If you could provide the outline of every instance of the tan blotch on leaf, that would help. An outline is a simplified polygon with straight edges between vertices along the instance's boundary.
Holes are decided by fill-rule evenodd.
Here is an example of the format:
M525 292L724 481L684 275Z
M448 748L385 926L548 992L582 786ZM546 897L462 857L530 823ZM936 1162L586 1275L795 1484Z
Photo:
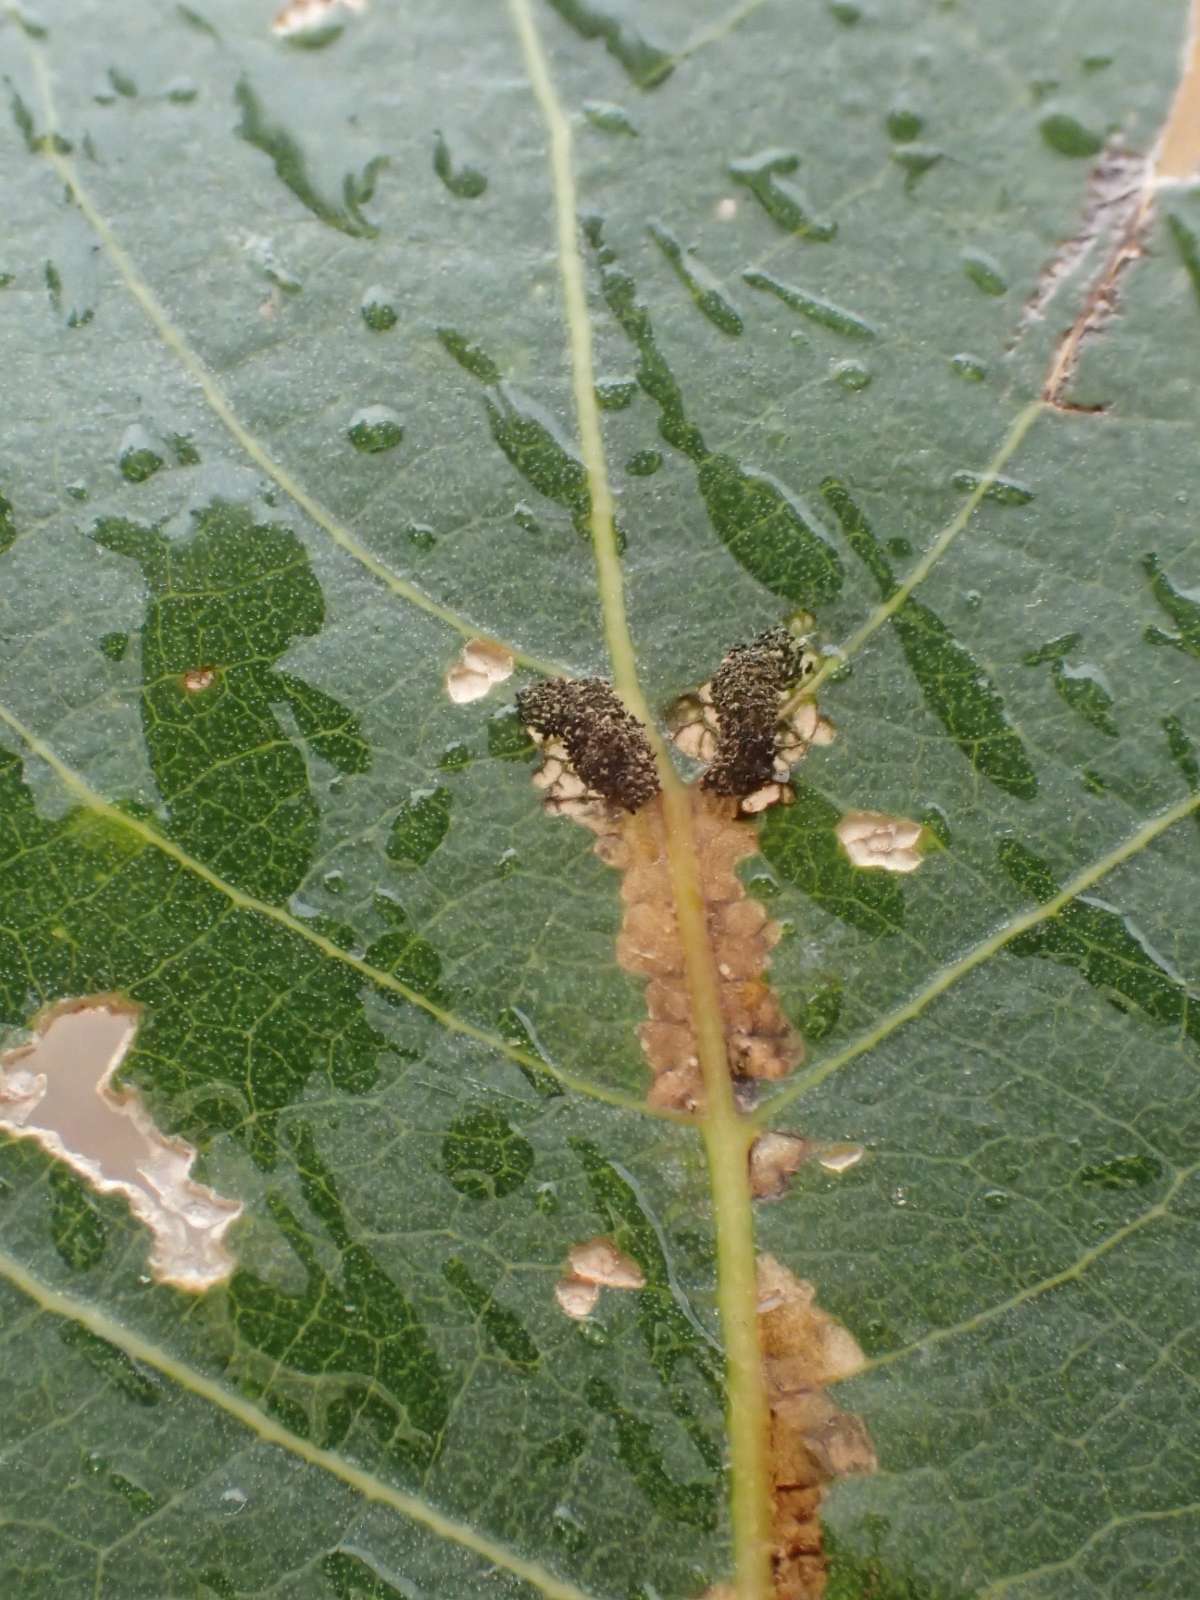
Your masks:
M483 639L471 639L463 648L458 658L447 674L445 682L448 696L455 704L467 704L485 697L495 685L504 681L511 676L514 669L514 659L510 652L494 642Z
M592 1313L598 1304L600 1293L600 1286L572 1277L564 1277L557 1282L554 1291L557 1302L564 1313L574 1320L584 1320Z
M141 1009L112 996L93 996L56 1005L38 1021L35 1042L0 1056L0 1129L14 1136L32 1139L68 1166L99 1194L120 1194L153 1235L150 1268L157 1281L190 1291L203 1291L229 1278L235 1265L223 1238L243 1208L190 1177L196 1152L182 1140L165 1136L154 1124L136 1088L114 1086L113 1079L137 1032Z
M920 846L923 827L917 822L876 812L854 811L845 815L836 826L836 834L853 865L863 868L877 868L894 872L906 873L915 870L924 859Z
M182 676L182 686L188 693L199 693L210 687L215 679L215 671L211 666L187 670Z
M793 1176L806 1161L813 1160L824 1170L836 1174L849 1170L860 1161L865 1153L863 1145L841 1143L823 1144L782 1132L768 1131L755 1140L750 1150L749 1165L751 1192L755 1198L772 1199L785 1193Z
M590 1315L598 1303L601 1290L636 1291L645 1287L645 1276L637 1262L621 1250L608 1238L598 1237L573 1245L568 1254L568 1272L556 1283L555 1296L561 1309L570 1317L580 1321Z
M577 818L599 835L595 853L622 873L623 920L617 942L617 962L625 970L645 977L648 1020L639 1026L639 1038L655 1078L648 1095L651 1106L692 1112L703 1102L703 1083L675 907L661 795L630 816L595 809ZM757 852L757 836L752 826L737 817L737 801L694 786L689 789L699 879L714 962L730 1072L737 1079L777 1079L789 1073L804 1053L765 978L769 952L780 936L761 903L749 897L735 869L739 861Z
M283 37L324 27L334 20L334 14L339 8L354 12L365 12L368 0L287 0L273 19L271 26L273 34Z
M777 1198L785 1192L791 1178L803 1163L813 1155L814 1147L809 1141L794 1135L772 1131L759 1136L751 1147L749 1162L751 1192L757 1198Z
M645 1276L637 1262L616 1247L610 1239L599 1237L572 1246L567 1257L572 1276L586 1283L600 1287L624 1290L638 1290L645 1287Z
M876 1471L877 1459L862 1419L839 1410L826 1391L829 1384L854 1376L864 1365L863 1353L853 1335L817 1304L812 1284L798 1278L772 1256L764 1254L757 1263L759 1329L770 1414L770 1468L773 1491L772 1558L774 1600L818 1600L825 1590L826 1572L819 1513L826 1485L841 1477Z

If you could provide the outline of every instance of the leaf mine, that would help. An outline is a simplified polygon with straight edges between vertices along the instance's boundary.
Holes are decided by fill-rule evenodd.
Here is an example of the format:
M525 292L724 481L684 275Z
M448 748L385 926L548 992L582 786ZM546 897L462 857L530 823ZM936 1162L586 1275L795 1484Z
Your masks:
M485 697L495 685L505 681L512 675L515 663L512 654L502 646L490 640L475 637L467 642L446 675L445 686L450 699L456 704L468 704Z
M757 1259L758 1329L766 1376L770 1419L769 1463L773 1493L771 1536L772 1600L819 1600L826 1590L827 1567L818 1515L826 1487L841 1478L877 1471L877 1457L861 1418L839 1410L828 1392L829 1386L857 1374L865 1364L862 1350L848 1330L817 1304L813 1284L796 1277L770 1254ZM717 1585L703 1600L736 1600L733 1588Z
M751 1193L757 1199L775 1199L786 1193L792 1177L810 1160L826 1171L838 1175L857 1165L865 1153L863 1145L847 1143L819 1143L785 1132L770 1130L759 1136L750 1148L749 1173Z
M803 702L793 716L781 722L781 709L798 683L814 669L815 659L790 629L779 627L729 651L711 681L678 702L672 713L673 739L683 752L709 764L701 779L688 788L703 903L714 957L730 1072L746 1092L753 1081L782 1078L802 1059L803 1048L765 979L768 955L780 933L760 903L748 896L735 868L757 850L757 834L744 817L791 796L786 784L792 763L833 734L811 703ZM595 854L622 873L623 920L615 952L622 969L646 977L648 1018L637 1031L654 1078L648 1098L655 1108L693 1113L703 1105L702 1073L670 868L667 820L647 733L601 680L546 680L518 696L518 712L541 747L542 765L533 780L550 811L567 814L597 835Z
M63 1001L44 1014L37 1023L35 1041L0 1056L0 1127L12 1136L33 1139L101 1194L120 1194L154 1236L149 1265L156 1281L195 1293L227 1280L236 1265L223 1240L230 1226L241 1214L242 1204L223 1197L189 1176L197 1152L182 1140L166 1136L155 1126L136 1088L114 1086L113 1079L138 1030L141 1008L112 996L97 995Z
M853 865L857 867L903 873L914 871L922 862L924 855L922 847L925 830L921 823L876 812L855 810L844 815L837 825L836 832L839 841Z
M806 1161L812 1157L815 1148L811 1142L799 1136L775 1131L768 1131L757 1138L751 1148L749 1162L751 1192L757 1198L777 1198L785 1192L792 1177Z
M584 1282L603 1288L634 1290L644 1288L646 1281L643 1271L633 1259L622 1251L609 1239L600 1237L581 1242L571 1247L568 1258L572 1276Z
M555 1298L565 1314L576 1320L583 1320L594 1311L598 1303L601 1290L634 1291L646 1288L646 1276L634 1258L619 1249L611 1239L598 1237L574 1244L568 1252L568 1270L555 1286Z

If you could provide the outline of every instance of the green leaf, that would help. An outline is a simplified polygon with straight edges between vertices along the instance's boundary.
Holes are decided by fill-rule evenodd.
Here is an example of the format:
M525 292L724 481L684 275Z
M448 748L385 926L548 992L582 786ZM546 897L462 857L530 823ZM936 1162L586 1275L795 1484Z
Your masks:
M0 443L0 1020L18 1052L53 1005L93 997L137 1011L114 1096L136 1092L158 1131L195 1149L194 1178L239 1205L225 1278L200 1293L170 1286L124 1193L15 1128L12 1052L0 1101L1 1591L39 1599L284 1595L302 1600L693 1600L728 1582L740 1600L772 1600L770 1461L754 1257L769 1250L861 1344L866 1361L829 1402L861 1419L881 1469L829 1484L805 1559L837 1600L1191 1600L1197 1531L1194 1228L1200 1119L1200 926L1194 913L1200 784L1200 549L1194 535L1200 197L1145 171L1175 92L1187 7L1005 5L549 0L326 7L309 28L272 30L269 6L22 3L2 16L0 331L8 405ZM732 1090L682 781L661 770L674 903L708 1099L696 1118L648 1106L645 981L618 961L623 885L586 830L544 809L515 695L543 675L605 676L654 733L734 645L786 621L810 634L820 667L801 687L832 723L738 870L775 924L769 983L808 1051L786 1079ZM919 821L925 860L907 877L853 864L835 830L850 811ZM573 1247L608 1239L644 1286L606 1289L581 1321L555 1299ZM747 1146L766 1129L802 1136L809 1154L777 1200L751 1199ZM452 702L445 678L469 638L509 651L515 672L475 702Z

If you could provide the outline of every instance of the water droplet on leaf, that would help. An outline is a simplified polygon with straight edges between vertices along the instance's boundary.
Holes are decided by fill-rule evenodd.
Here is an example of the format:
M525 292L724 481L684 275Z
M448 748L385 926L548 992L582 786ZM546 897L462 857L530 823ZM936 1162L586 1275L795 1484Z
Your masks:
M611 102L595 100L585 100L582 105L583 113L592 126L606 133L623 134L636 137L638 131L625 109L619 105Z
M398 315L386 289L378 285L372 285L364 292L360 308L362 318L367 327L373 331L380 332L387 331L394 327L398 319Z
M1039 124L1041 135L1047 146L1063 155L1074 158L1084 158L1097 155L1103 148L1104 141L1102 136L1086 127L1075 117L1066 113L1059 112L1046 115Z
M871 381L871 373L863 363L851 360L845 360L833 364L833 377L845 389L852 392L858 392L868 387Z
M972 250L963 253L962 258L963 270L980 291L990 296L1000 296L1006 293L1008 286L1007 280L1001 267L994 257L982 251Z
M131 483L145 482L165 465L158 443L144 426L135 424L128 428L121 442L118 457L119 470L124 478Z
M380 453L392 449L402 441L404 429L398 414L384 405L372 405L360 409L353 416L347 430L347 436L356 449L364 453Z
M986 367L980 359L968 353L958 353L951 358L951 369L960 376L970 381L978 382L984 380L986 376Z
M897 142L906 143L915 140L921 132L924 125L924 119L910 107L898 106L888 113L886 120L886 126L890 137Z

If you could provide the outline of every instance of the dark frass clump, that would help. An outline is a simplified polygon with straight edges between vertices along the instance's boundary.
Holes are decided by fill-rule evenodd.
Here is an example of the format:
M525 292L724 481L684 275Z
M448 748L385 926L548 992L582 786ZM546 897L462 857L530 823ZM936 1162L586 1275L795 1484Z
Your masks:
M654 756L642 724L626 710L610 686L601 679L589 678L580 680L554 679L544 681L518 693L517 708L522 721L532 732L561 741L576 774L592 792L632 813L657 794L660 786Z
M702 780L703 786L721 795L744 797L773 781L777 746L777 728L781 701L811 667L801 642L782 626L770 629L751 642L731 647L711 680L711 699L719 721L718 749Z

